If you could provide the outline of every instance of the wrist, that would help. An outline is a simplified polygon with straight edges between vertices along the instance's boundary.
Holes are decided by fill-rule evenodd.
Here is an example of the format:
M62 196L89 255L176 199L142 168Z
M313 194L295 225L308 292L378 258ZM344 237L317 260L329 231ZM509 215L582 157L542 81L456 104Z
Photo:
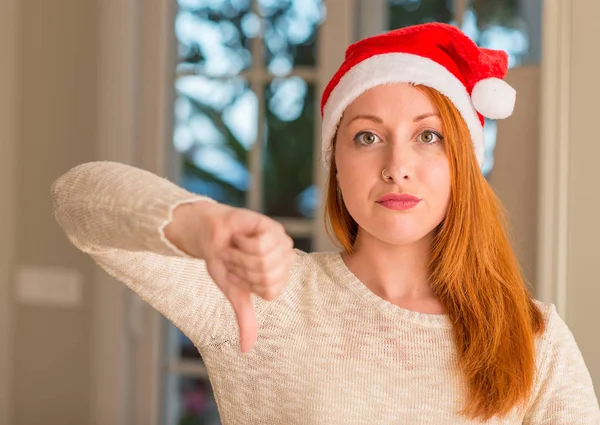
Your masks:
M204 258L204 254L203 241L207 239L205 234L208 228L208 221L215 217L216 214L227 206L213 202L204 200L180 204L174 209L171 222L165 227L164 232L166 238L180 250L191 256L198 258Z

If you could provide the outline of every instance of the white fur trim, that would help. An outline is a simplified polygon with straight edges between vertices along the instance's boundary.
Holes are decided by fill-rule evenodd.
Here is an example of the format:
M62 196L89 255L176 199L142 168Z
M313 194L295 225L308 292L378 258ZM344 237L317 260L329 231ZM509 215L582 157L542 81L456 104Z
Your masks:
M477 82L472 91L471 95L473 104L477 111L486 117L493 119L503 119L509 117L513 113L516 97L516 90L503 80L496 78L488 78Z
M463 83L442 65L430 59L416 55L404 53L390 53L370 57L351 68L340 80L329 96L324 108L322 131L322 152L323 158L328 165L330 158L330 149L333 137L342 115L347 106L364 92L369 89L379 85L403 82L407 83L420 84L431 87L448 97L461 114L469 129L473 140L475 152L479 165L483 164L484 156L483 130L476 111L473 106L471 99Z

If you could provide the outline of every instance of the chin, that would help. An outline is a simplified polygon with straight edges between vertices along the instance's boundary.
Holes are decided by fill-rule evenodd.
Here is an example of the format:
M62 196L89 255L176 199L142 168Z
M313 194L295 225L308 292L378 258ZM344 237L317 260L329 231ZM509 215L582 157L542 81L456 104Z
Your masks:
M397 222L395 225L385 226L380 225L375 228L372 227L365 230L377 239L388 244L397 246L414 244L431 235L435 227L410 225L410 223L403 223L399 226Z
M389 234L389 233L377 238L390 245L399 246L406 246L414 244L422 240L428 235L427 233L423 234L416 235L412 234L404 234L400 235L396 234Z
M395 213L394 215L366 212L353 216L361 229L367 233L371 237L388 244L397 246L414 244L426 238L430 238L437 227L443 219L443 216L436 214L431 214L427 211L408 211L400 215Z

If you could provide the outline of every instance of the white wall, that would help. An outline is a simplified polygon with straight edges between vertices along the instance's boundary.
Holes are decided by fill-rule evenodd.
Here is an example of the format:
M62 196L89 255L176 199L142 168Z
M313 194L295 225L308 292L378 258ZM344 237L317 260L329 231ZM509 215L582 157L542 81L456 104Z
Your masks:
M497 121L498 135L494 155L495 163L488 180L501 200L508 217L510 226L510 238L525 278L535 292L538 281L536 274L537 248L538 193L539 189L538 175L539 141L539 120L540 70L539 66L523 66L509 70L506 80L518 93L514 113L509 119Z
M14 161L17 138L16 105L17 87L17 50L18 46L16 36L17 31L18 11L17 0L0 0L0 69L0 377L0 425L11 425L12 401L11 393L12 385L12 377L11 368L13 349L11 330L12 330L12 312L10 284L12 271L14 242L15 206L15 170Z
M600 139L597 134L600 109L600 51L598 47L598 18L600 14L600 3L596 0L572 0L571 37L570 92L568 172L568 213L566 319L574 334L584 355L597 389L597 395L600 396L600 237Z
M19 425L41 423L51 425L86 424L89 410L90 318L89 277L92 263L72 248L54 221L49 189L52 181L71 166L92 158L96 127L96 54L97 32L95 3L76 0L60 0L61 7L44 0L2 1L0 16L0 70L0 131L1 137L0 160L0 266L0 280L2 311L1 326L9 325L8 336L1 341L0 365L2 398L7 401L0 408L0 420L6 425ZM82 305L75 308L56 308L26 305L14 301L14 271L29 265L45 267L61 266L74 268L81 272L85 281ZM4 321L8 308L11 314L8 321Z

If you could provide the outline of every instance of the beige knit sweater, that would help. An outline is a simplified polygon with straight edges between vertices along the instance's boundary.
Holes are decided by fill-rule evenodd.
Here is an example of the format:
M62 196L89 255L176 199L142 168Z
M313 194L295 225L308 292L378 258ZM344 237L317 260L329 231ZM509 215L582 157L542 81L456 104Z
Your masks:
M277 300L269 302L253 297L259 324L258 342L250 353L242 354L239 349L237 325L231 307L208 275L203 261L187 257L168 242L162 232L177 204L204 198L189 193L168 181L144 171L117 163L99 162L78 166L57 180L52 189L56 218L74 245L87 253L109 273L124 283L181 329L195 344L205 360L224 424L473 424L457 414L464 400L465 389L455 366L457 359L448 318L444 315L425 314L402 309L380 298L366 288L346 266L338 253L300 253L287 287ZM540 303L548 322L547 330L537 344L538 377L527 412L488 422L496 424L600 424L600 412L589 373L573 336L552 305Z

